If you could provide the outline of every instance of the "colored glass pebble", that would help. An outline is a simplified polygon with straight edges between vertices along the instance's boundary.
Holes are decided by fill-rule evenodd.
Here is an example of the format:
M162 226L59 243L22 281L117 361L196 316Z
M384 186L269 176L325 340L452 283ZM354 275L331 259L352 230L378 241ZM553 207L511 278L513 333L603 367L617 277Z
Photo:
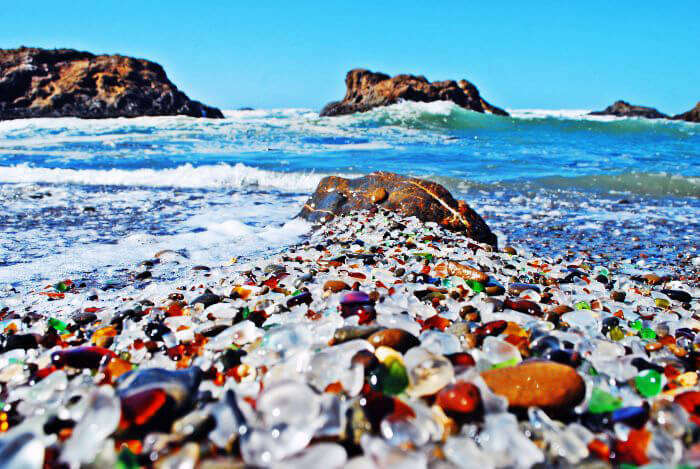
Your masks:
M622 400L599 388L594 388L589 403L589 412L596 414L607 412L611 412L622 407Z
M643 370L643 371L635 377L635 386L640 394L646 397L652 397L660 393L663 387L662 376L658 371L652 369Z
M58 331L59 332L67 332L68 328L68 326L65 322L55 318L50 318L49 321L49 326Z

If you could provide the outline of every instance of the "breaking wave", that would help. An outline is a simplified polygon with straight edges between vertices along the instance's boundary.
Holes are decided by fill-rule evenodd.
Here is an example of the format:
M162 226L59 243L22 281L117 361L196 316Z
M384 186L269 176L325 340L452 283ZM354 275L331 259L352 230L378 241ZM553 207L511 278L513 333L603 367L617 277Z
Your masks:
M92 185L136 186L155 187L196 188L247 188L276 189L288 192L309 192L313 190L324 175L311 172L305 173L287 173L264 170L244 165L239 163L232 166L226 164L210 165L195 167L189 164L167 169L145 169L129 170L117 169L105 170L85 169L43 168L31 167L25 164L0 168L0 183L42 183Z

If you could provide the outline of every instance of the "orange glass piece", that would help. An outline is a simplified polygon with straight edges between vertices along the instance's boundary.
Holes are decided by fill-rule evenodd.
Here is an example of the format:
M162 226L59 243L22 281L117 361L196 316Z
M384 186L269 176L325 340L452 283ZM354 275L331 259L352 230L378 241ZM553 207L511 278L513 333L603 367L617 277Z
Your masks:
M647 448L652 436L648 430L644 429L632 429L629 433L627 441L618 441L615 446L616 460L617 463L630 463L638 465L645 465L650 461L646 454Z
M163 406L166 402L168 397L165 391L161 389L148 389L122 399L121 403L122 411L121 421L119 425L121 429L126 429L133 425L143 425L149 421Z
M115 327L111 326L106 326L95 331L90 339L92 343L99 347L104 347L108 346L111 341L113 337L117 336L118 333Z

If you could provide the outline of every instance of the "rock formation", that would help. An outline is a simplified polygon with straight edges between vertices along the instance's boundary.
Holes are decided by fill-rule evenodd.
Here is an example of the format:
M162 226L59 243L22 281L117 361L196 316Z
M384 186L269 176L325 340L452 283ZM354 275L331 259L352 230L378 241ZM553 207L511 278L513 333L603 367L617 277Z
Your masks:
M151 61L116 55L99 55L68 49L51 50L23 47L18 49L0 50L0 120L39 117L64 117L99 118L168 115L186 115L194 117L223 118L220 110L190 99L169 80L161 66Z
M590 112L589 115L594 115L598 116L611 115L621 117L642 117L651 119L662 118L670 118L667 115L660 112L654 108L629 104L629 103L618 99L615 103L601 111Z
M481 97L476 87L471 83L465 80L455 81L451 80L431 83L424 76L402 75L391 77L385 74L372 72L364 69L353 69L346 74L346 81L347 92L342 101L331 102L324 107L320 114L324 116L333 116L367 111L373 108L394 104L402 100L423 102L444 101L451 101L464 108L482 113L488 113L507 116L507 112L490 104Z
M694 108L684 113L673 116L673 120L682 120L690 122L696 122L696 123L700 122L700 102L698 102Z
M474 240L496 246L497 239L483 219L463 201L456 201L448 190L439 184L422 179L407 177L387 172L376 172L353 180L331 175L322 179L314 193L304 206L298 216L313 222L324 221L338 215L345 215L353 211L378 207L397 212L405 216L415 216L425 222L435 222L451 230L463 232Z

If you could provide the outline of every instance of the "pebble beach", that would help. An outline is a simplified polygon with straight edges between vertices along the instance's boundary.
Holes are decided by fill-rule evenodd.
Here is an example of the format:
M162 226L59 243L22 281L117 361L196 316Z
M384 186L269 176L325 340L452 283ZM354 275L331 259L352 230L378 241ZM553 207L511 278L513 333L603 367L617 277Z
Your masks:
M379 209L354 213L311 228L301 241L270 255L213 266L195 266L173 280L158 280L184 259L175 251L162 251L135 267L130 281L115 288L92 288L65 278L7 302L2 309L0 451L3 467L282 467L317 468L432 467L579 467L635 466L696 467L700 462L700 389L698 382L700 312L697 255L679 256L663 276L630 264L579 251L537 256L521 248L482 244L432 223Z

